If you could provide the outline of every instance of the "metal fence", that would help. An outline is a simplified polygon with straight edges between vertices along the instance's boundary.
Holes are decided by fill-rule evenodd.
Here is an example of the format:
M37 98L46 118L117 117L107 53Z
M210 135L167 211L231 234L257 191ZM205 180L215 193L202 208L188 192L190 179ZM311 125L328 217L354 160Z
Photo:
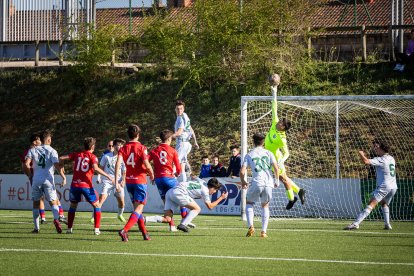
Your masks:
M75 39L78 35L80 31L80 26L87 24L91 24L95 22L96 9L94 0L0 0L0 41L5 42L33 41L40 40L46 40Z

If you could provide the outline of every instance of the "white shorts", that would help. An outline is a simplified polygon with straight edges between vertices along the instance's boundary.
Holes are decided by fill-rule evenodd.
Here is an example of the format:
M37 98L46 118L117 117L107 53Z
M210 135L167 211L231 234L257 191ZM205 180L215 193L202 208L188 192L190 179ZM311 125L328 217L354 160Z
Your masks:
M179 189L174 189L174 188L169 190L166 194L165 201L165 205L164 210L171 210L173 211L182 206L185 206L189 204L194 201L188 194L185 190Z
M102 183L103 187L102 192L99 194L103 195L107 195L110 196L113 191L115 197L122 198L124 198L124 188L122 187L119 193L117 192L116 191L116 185L113 185L112 182L104 181Z
M35 201L39 201L43 195L44 193L45 197L45 200L49 202L57 200L57 195L55 185L47 181L43 183L33 183L32 186L32 200Z
M249 202L260 202L261 204L265 204L269 202L272 198L272 192L273 188L272 187L264 186L259 186L253 185L248 188L246 196L246 201Z
M378 203L382 201L383 201L388 205L389 205L391 201L397 190L398 189L391 189L377 188L372 194L372 198L374 198Z
M190 152L192 148L192 146L190 142L177 142L176 149L176 150L178 154L178 158L180 163L187 163L188 159L187 160L187 156Z

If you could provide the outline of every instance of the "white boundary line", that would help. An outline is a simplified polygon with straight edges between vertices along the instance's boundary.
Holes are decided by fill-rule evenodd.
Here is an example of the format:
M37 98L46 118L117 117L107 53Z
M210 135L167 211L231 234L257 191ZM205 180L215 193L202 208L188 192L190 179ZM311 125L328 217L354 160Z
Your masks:
M379 230L378 232L367 231L355 230L351 231L339 230L334 230L312 229L296 229L288 228L284 229L274 228L268 228L267 231L288 232L314 232L327 233L362 234L385 235L395 235L410 236L414 236L414 232L395 232L383 230ZM248 228L234 227L199 227L198 225L196 229L205 230L238 230L243 231ZM147 228L162 228L169 229L167 224L160 225L152 224L146 225ZM102 227L117 227L122 228L124 224L101 224L101 229L102 231ZM79 223L81 224L74 223L74 231L76 231L76 226L89 226L92 230L93 226L92 222L89 224ZM8 221L10 222L0 223L1 224L34 224L31 222L12 222ZM42 226L41 228L48 227L46 226ZM101 232L106 232L104 230Z
M391 265L410 266L414 266L414 263L404 263L382 262L358 261L334 260L309 259L299 258L286 258L264 257L233 256L219 256L207 255L185 254L169 254L147 253L139 253L117 252L107 252L85 251L59 250L31 249L0 248L0 252L32 252L37 253L41 252L48 253L57 253L78 254L101 255L112 255L131 256L135 256L166 257L176 257L180 258L185 257L195 258L210 259L224 259L247 260L279 261L311 262L320 263L330 263L351 264L374 265Z

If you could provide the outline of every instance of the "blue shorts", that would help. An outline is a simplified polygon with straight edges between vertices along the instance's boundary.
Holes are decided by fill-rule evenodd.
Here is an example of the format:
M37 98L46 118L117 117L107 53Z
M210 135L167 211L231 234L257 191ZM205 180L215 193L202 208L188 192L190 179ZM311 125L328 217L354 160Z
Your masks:
M160 178L156 178L155 181L156 184L160 195L163 200L165 199L165 196L168 190L175 187L177 184L177 182L176 178L166 177L162 177Z
M145 205L147 200L147 185L145 184L128 184L127 182L126 186L128 193L132 202L133 203L137 202L137 203Z
M94 188L81 188L71 187L70 190L70 202L77 203L81 201L81 196L83 195L88 202L92 204L98 201Z

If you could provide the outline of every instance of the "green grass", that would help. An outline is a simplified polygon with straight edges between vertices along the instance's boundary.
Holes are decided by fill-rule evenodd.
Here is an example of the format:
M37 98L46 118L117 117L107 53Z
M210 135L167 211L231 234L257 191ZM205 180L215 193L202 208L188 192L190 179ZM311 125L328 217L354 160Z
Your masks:
M2 275L32 275L103 274L170 275L296 275L304 274L327 275L337 274L356 275L410 275L414 267L414 224L410 222L393 222L394 229L390 231L382 231L382 222L372 221L364 222L359 230L351 232L340 230L349 222L345 221L284 219L269 222L268 239L259 238L258 233L252 238L245 238L246 226L238 217L208 216L199 216L194 221L198 226L189 233L169 233L167 225L151 224L147 225L153 241L143 241L136 228L130 231L130 242L122 243L116 232L123 226L112 214L104 212L100 236L93 236L93 226L89 223L90 213L77 213L73 235L56 234L52 224L42 225L40 234L32 234L31 211L0 210L0 263L2 263ZM256 221L256 228L259 233L260 223ZM20 249L23 251L13 251L4 249ZM247 258L229 258L230 256Z

